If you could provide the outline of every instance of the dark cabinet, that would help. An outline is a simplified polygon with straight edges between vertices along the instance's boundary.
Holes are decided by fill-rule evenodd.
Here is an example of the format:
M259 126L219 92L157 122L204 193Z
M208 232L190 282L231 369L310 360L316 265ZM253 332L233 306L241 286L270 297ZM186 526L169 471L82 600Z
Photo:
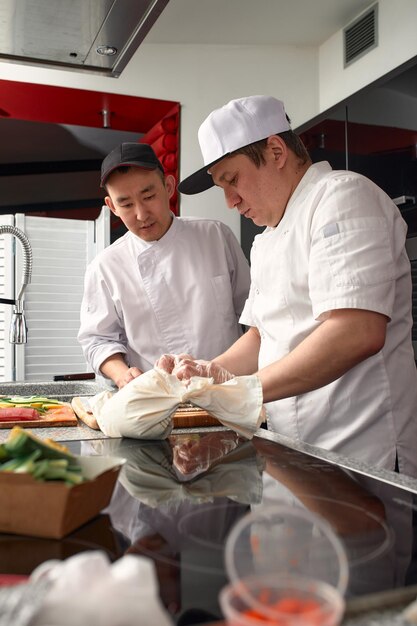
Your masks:
M367 176L383 189L397 203L408 226L408 237L417 235L417 64L406 69L401 68L375 86L369 87L355 94L342 103L294 131L301 136L314 162L327 160L334 169L349 169ZM242 247L248 259L254 236L264 229L254 225L251 220L241 217L241 237Z
M332 110L319 121L311 125L305 124L300 135L307 147L314 162L321 160L328 160L334 169L349 169L367 176L383 189L398 205L408 225L408 236L417 235L417 65L407 69L371 88L367 88L349 98L346 102Z

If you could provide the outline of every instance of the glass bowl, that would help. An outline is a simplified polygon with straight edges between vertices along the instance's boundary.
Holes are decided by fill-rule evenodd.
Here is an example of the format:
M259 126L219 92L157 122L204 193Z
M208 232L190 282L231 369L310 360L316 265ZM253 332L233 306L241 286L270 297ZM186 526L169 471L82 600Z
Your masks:
M298 576L323 582L335 587L343 596L347 587L349 576L349 567L346 552L342 543L326 520L306 509L284 504L275 504L261 507L241 518L233 527L226 540L225 553L225 565L229 580L233 583L255 576L274 574L278 576Z

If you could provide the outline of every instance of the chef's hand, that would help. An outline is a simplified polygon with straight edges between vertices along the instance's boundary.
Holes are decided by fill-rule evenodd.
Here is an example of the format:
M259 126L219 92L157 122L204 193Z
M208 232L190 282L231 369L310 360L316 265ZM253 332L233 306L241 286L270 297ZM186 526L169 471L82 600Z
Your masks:
M165 354L160 357L156 362L154 367L156 367L165 371L170 374L172 374L174 369L178 366L182 359L186 358L187 359L193 360L194 357L188 354L183 353L178 355L172 354Z
M123 371L121 375L115 382L119 389L120 389L126 385L134 379L139 376L143 373L139 368L135 367L131 367Z
M119 389L120 389L137 377L144 373L138 368L133 366L131 367L126 363L124 354L120 353L116 353L111 355L106 359L103 362L100 367L100 371L105 377L110 378Z
M193 376L213 378L214 383L221 384L233 378L235 376L214 361L194 360L187 358L182 358L171 372L176 375L179 380L188 380Z

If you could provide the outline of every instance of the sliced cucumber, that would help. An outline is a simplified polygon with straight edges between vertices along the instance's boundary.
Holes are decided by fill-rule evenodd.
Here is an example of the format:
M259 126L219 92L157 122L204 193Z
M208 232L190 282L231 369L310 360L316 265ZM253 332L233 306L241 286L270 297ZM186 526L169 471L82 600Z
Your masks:
M50 440L42 440L23 428L16 426L12 430L6 442L0 445L0 472L30 473L36 480L59 480L70 486L82 483L84 479L77 457L71 454L66 447Z

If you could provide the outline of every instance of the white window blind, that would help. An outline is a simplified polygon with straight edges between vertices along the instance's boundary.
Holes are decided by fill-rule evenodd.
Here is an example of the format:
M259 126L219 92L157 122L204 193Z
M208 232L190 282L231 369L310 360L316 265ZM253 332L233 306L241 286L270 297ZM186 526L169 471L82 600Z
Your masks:
M12 310L12 306L0 303L0 381L10 380L14 380L14 347L9 342L9 333ZM9 299L14 299L15 295L14 286L14 268L15 270L13 250L15 244L14 237L7 233L0 235L0 296ZM8 215L0 216L0 225L5 225L14 226L14 216Z
M11 379L6 372L3 380L50 381L56 374L81 373L89 371L76 337L79 329L79 317L86 266L100 249L109 244L110 228L110 219L106 208L96 221L63 219L29 216L18 213L15 217L15 225L26 233L32 248L33 262L32 278L24 293L24 307L28 331L27 344L14 346L15 375ZM20 287L23 271L23 255L19 241L16 247L15 280L15 293Z

